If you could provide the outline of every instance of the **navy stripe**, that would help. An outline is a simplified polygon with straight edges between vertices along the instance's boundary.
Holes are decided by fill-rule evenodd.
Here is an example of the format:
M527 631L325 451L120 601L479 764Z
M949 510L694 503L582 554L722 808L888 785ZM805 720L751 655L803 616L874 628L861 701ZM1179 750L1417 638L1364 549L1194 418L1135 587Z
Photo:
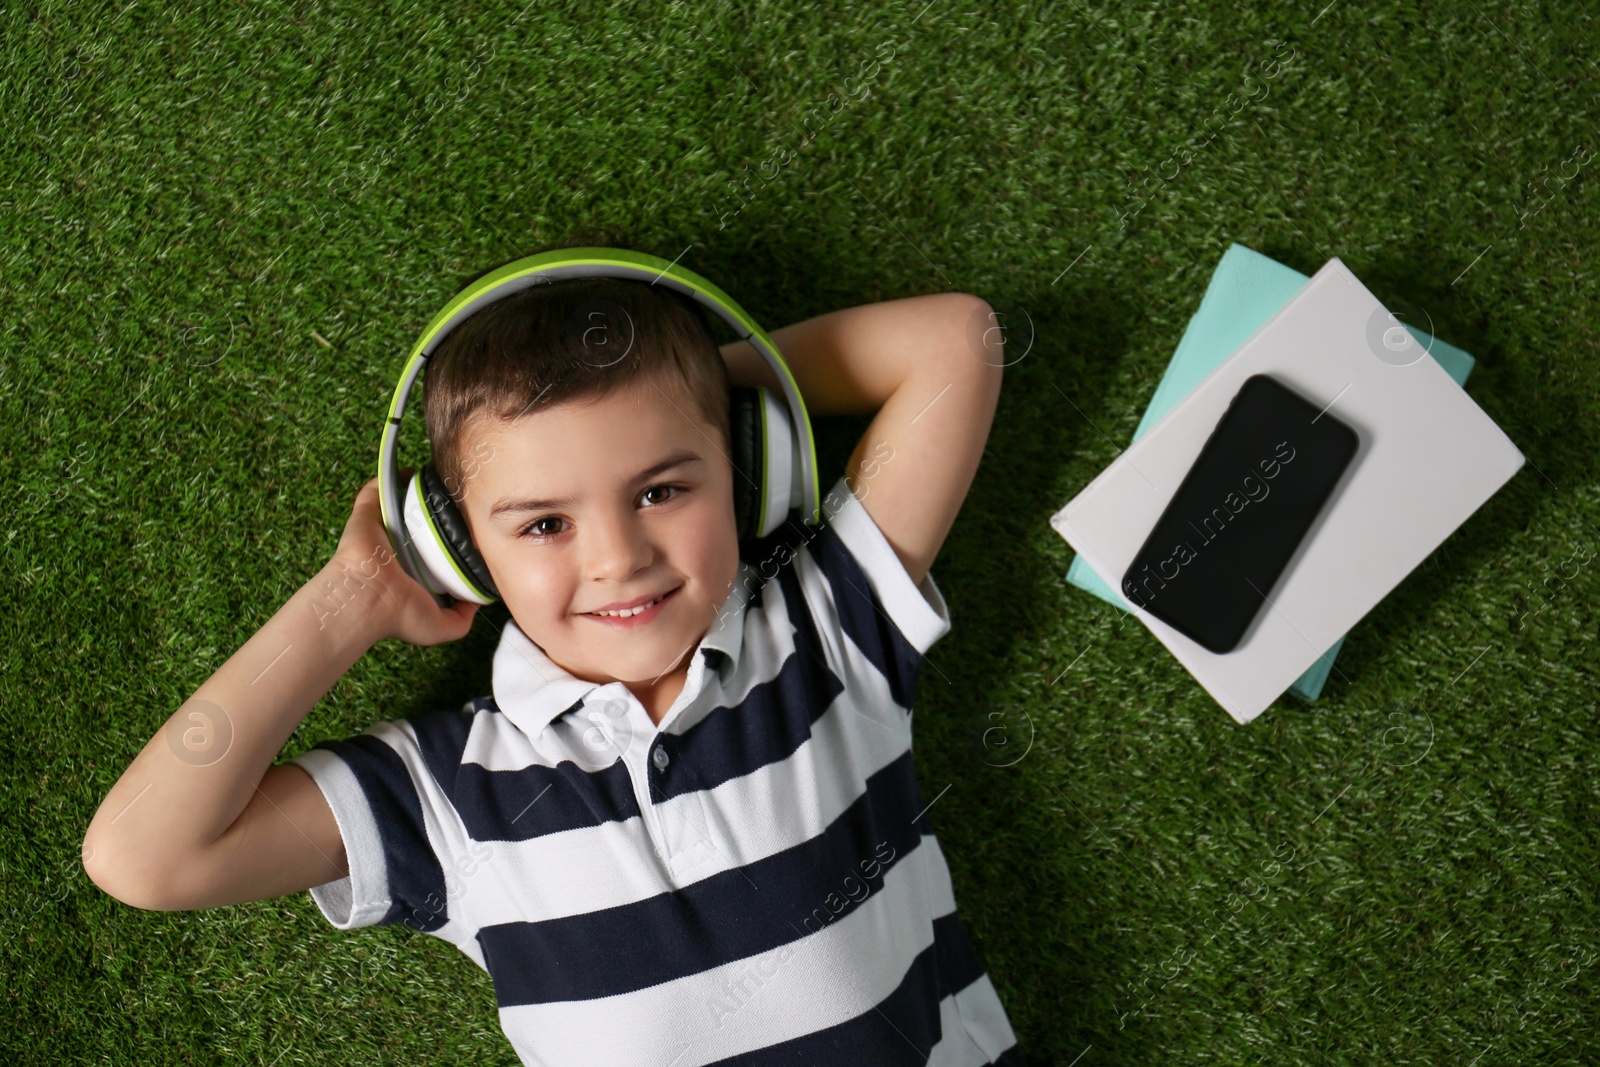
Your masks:
M448 921L446 885L441 865L427 837L420 799L402 757L385 742L368 733L341 740L323 741L312 747L325 749L340 757L350 767L368 801L379 830L392 905L376 925L403 924L424 932L435 932Z
M453 781L461 766L464 752L473 724L473 716L458 711L425 713L407 719L417 739L420 753L435 782L446 785Z
M620 759L603 769L591 772L566 759L554 766L534 765L515 770L490 770L477 763L460 764L453 779L442 785L470 837L477 841L523 841L554 833L624 821L641 815L626 766Z
M619 760L603 770L590 772L567 759L554 766L534 765L515 770L495 771L461 761L476 711L502 714L491 695L468 700L461 711L428 713L409 719L417 733L420 748L439 785L460 818L469 836L476 841L524 841L545 835L628 820L641 814L626 768ZM496 729L515 729L508 724L496 724Z
M982 977L985 971L981 958L968 937L955 911L933 919L935 942L938 951L938 963L947 991L959 991Z
M923 658L891 619L864 572L831 524L821 529L807 549L830 585L841 627L867 658L886 677L892 697L901 708L911 709Z
M672 757L667 768L651 774L651 796L657 802L688 793L709 789L788 759L811 737L813 724L828 711L845 686L832 670L809 667L804 655L789 653L777 675L752 687L737 707L717 706L682 734L660 734L656 742Z
M824 831L805 842L741 868L722 872L683 888L624 905L557 919L487 925L477 934L501 1007L606 997L641 989L773 950L824 928L881 889L885 872L923 842L912 820L915 792L911 751L869 777L866 791Z

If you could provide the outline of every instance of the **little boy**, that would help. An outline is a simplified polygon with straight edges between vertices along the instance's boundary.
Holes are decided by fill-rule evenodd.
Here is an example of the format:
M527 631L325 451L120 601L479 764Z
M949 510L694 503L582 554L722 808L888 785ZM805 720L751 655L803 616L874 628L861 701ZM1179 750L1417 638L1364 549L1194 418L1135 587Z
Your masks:
M110 791L85 835L86 870L100 887L131 906L163 910L214 907L306 890L337 929L403 923L451 942L492 977L502 1026L522 1062L547 1065L862 1064L1021 1064L1009 1020L955 910L950 878L913 772L910 711L925 653L952 625L930 568L977 471L1000 389L1003 344L983 301L960 292L889 301L826 314L772 333L812 414L878 412L824 501L822 523L737 539L727 405L729 384L778 386L774 373L744 341L717 348L699 308L662 288L605 278L537 286L483 308L445 338L427 369L425 408L432 456L510 613L493 660L493 692L454 712L426 712L272 763L304 715L369 648L388 636L425 646L465 636L478 605L438 603L396 565L378 511L376 479L361 488L334 558L172 716ZM630 328L627 352L571 344L573 314L599 305Z

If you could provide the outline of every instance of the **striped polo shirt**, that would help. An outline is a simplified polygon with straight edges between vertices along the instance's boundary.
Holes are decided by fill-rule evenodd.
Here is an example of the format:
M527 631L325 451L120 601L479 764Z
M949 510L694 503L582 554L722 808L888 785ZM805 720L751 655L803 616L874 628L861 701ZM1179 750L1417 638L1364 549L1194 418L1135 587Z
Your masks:
M957 915L951 880L913 770L911 710L924 654L952 625L931 573L916 585L843 477L826 496L822 522L740 542L739 579L693 655L681 693L657 727L624 684L582 681L557 665L511 621L494 653L492 693L461 708L379 723L350 739L323 742L291 760L313 777L330 804L346 847L350 874L309 891L322 913L338 930L401 923L454 944L492 977L501 1025L522 1063L551 1067L745 1065L1022 1064L1007 1014Z

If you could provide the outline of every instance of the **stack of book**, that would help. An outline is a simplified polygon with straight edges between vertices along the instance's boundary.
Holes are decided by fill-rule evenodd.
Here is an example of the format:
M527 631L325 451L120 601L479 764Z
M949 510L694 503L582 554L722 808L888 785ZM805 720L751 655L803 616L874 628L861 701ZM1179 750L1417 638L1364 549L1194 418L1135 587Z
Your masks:
M1224 253L1132 439L1136 441L1209 374L1235 353L1307 283L1308 277L1236 242ZM1411 323L1401 322L1458 386L1463 386L1476 360L1468 353L1430 336ZM1079 557L1075 556L1068 572L1067 581L1126 612L1132 609L1114 586ZM1318 698L1342 643L1341 636L1288 690L1308 703Z

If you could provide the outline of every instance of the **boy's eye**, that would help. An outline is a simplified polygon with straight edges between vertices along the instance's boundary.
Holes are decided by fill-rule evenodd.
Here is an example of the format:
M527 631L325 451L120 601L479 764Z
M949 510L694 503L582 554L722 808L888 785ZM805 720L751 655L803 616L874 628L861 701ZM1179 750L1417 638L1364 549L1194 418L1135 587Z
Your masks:
M522 536L531 536L537 539L548 536L553 536L560 531L549 529L543 525L550 522L559 524L560 520L553 516L546 516L535 520L526 526L522 531Z
M672 490L675 492L682 492L681 487L670 485L658 485L648 488L642 495L646 496L658 490ZM674 497L666 497L658 502L663 503Z
M560 531L559 525L563 520L553 514L533 519L519 531L519 536L537 541L546 540L558 535ZM674 495L655 500L658 506L687 491L687 487L663 484L650 487L641 494L641 500L659 491L671 491ZM556 524L556 528L552 529L545 524Z

